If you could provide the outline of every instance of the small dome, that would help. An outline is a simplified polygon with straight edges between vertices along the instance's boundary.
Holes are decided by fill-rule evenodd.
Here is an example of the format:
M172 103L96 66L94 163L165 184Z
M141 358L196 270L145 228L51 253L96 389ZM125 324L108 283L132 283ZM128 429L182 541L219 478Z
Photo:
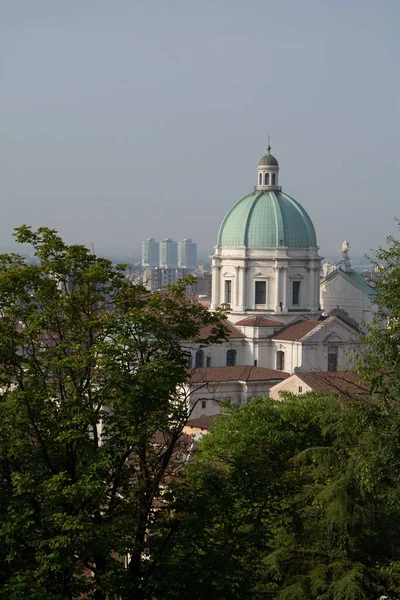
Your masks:
M286 194L279 191L271 191L256 190L238 201L230 210L222 222L218 235L217 244L221 246L236 247L252 247L273 248L281 246L295 248L301 248L316 247L316 237L314 227L310 218L307 213L298 202Z
M258 164L259 167L266 166L279 166L279 164L277 160L274 156L269 153L267 154L261 158Z

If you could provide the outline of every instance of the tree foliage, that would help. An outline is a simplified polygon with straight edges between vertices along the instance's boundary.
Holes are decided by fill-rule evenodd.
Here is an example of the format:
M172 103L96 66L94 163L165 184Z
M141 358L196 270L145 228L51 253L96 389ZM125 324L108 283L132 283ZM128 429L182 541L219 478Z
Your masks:
M367 333L365 341L366 353L359 359L357 367L365 383L369 385L371 392L388 403L400 401L400 262L400 241L389 235L387 239L387 247L381 247L377 250L374 262L378 276L376 286L378 294L377 301L377 309L373 321L367 327Z
M397 409L382 410L380 406L359 400L343 402L337 398L313 393L300 398L288 397L280 402L264 399L255 400L232 411L216 421L211 432L202 442L195 460L187 467L176 492L176 518L180 523L179 532L162 567L158 572L160 589L169 589L168 598L243 598L286 600L375 600L385 593L399 594L400 588L400 551L398 539L400 531L399 492L400 418Z
M33 245L38 264L28 266L20 255L12 254L0 256L0 529L0 596L5 599L36 598L146 598L146 585L153 560L148 560L154 516L173 469L180 467L181 433L189 414L187 400L180 390L186 379L187 352L181 345L181 339L196 340L203 325L212 323L210 338L201 341L204 346L224 335L217 316L185 299L185 282L161 292L149 294L143 287L130 285L121 266L114 267L110 261L95 256L84 246L67 246L55 231L42 227L35 232L25 225L16 230L16 241Z

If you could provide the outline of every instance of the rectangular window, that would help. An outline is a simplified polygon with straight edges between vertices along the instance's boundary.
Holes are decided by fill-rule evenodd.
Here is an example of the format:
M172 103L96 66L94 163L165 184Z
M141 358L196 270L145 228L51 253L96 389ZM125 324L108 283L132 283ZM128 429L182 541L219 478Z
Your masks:
M284 370L285 362L285 353L282 351L278 351L276 357L276 365L277 370Z
M292 284L292 305L299 305L300 303L300 286L301 282L299 281L293 281Z
M256 281L255 284L255 304L261 304L265 305L266 303L266 282L264 281Z
M336 372L337 370L337 352L328 352L328 371L332 372Z
M230 280L226 280L225 283L225 303L231 304L232 290L232 281Z
M298 386L298 393L302 393L302 386Z
M207 356L206 361L206 365L207 367L211 367L211 356Z
M201 408L204 409L206 409L206 400L202 400L201 404Z

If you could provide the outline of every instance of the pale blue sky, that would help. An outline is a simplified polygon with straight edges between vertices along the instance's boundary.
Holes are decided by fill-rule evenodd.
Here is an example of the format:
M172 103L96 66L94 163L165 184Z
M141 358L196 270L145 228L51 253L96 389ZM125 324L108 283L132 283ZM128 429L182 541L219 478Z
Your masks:
M395 232L393 216L400 216L399 153L399 43L400 0L123 0L0 0L0 190L3 210L0 225L0 247L10 243L12 228L22 223L55 227L69 242L94 243L96 247L139 247L143 237L193 237L201 248L212 249L221 220L232 204L256 185L256 168L271 132L273 151L281 165L280 184L307 209L314 223L322 255L336 252L345 236L351 240L355 255L384 243L386 234Z

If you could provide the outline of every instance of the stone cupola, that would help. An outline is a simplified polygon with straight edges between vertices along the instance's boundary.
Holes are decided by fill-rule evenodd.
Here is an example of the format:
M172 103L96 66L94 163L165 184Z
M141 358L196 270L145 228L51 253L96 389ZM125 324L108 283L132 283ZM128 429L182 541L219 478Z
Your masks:
M262 157L258 164L257 183L256 190L262 190L281 191L282 187L278 185L279 169L279 164L276 158L271 153L271 146L268 144L267 150L267 154Z

